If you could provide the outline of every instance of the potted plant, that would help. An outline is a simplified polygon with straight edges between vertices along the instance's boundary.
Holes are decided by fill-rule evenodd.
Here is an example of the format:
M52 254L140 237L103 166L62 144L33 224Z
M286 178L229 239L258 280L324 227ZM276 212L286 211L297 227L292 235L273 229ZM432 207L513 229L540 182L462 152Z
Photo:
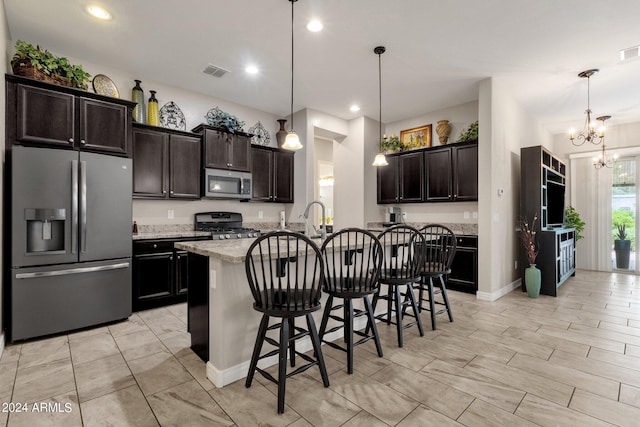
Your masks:
M21 40L16 41L16 51L11 61L12 70L15 74L65 86L74 87L86 90L88 86L89 80L91 75L83 70L81 66L70 64L67 58L55 56L48 51Z
M579 213L572 206L568 206L565 210L565 219L564 224L565 228L575 228L575 238L576 242L585 237L580 233L584 230L585 222L581 220Z
M538 252L538 246L536 238L536 230L537 214L535 214L530 226L526 217L520 220L520 237L525 250L525 254L530 266L525 269L525 285L529 298L536 298L539 296L541 285L541 271L536 267L535 263Z
M208 111L205 117L209 125L215 127L221 128L226 130L231 133L235 133L242 132L245 122L240 120L235 116L226 112L222 111L218 106Z
M614 241L614 249L616 256L616 268L623 269L629 269L629 261L631 249L631 240L627 240L626 228L626 224L618 224L617 227L617 231L616 238Z
M393 135L389 137L385 135L382 139L380 145L381 151L387 153L391 153L404 150L404 145L397 136Z
M477 141L478 139L478 121L476 120L475 122L471 123L467 129L461 132L458 138L457 142L464 142Z

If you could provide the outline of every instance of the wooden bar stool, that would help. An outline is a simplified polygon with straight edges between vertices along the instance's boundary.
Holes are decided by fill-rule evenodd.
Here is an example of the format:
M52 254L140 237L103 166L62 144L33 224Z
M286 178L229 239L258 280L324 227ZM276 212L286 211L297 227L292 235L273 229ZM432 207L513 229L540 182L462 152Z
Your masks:
M386 285L388 291L386 295L382 295L380 290L374 295L373 302L374 311L377 304L380 299L388 301L386 313L378 314L376 318L389 324L395 324L397 329L398 346L403 348L403 330L416 325L422 337L424 333L413 290L413 284L420 281L419 271L422 265L422 259L423 251L419 249L424 245L424 238L418 229L407 225L396 225L382 232L378 237L383 249L383 261L379 277L379 285ZM412 316L413 320L407 323L403 323L403 316ZM407 312L407 308L411 308L412 313Z
M382 358L383 354L375 322L373 307L369 297L379 290L378 278L383 256L382 246L375 235L368 231L357 228L347 228L335 233L322 244L321 251L325 266L324 285L323 289L328 295L320 328L320 340L329 346L347 352L347 370L348 374L353 374L353 353L354 347L373 339L375 343L378 356ZM345 348L331 341L324 340L325 335L336 331L344 327L344 334ZM354 320L365 315L367 319L367 327L365 332L354 330ZM327 331L327 324L329 319L333 319L341 323ZM353 299L363 301L364 309L353 308ZM342 310L342 317L338 314L331 314L336 310ZM334 305L336 299L342 299L343 303ZM361 338L354 343L354 334ZM369 327L373 333L368 334Z
M246 275L254 300L253 308L263 314L256 340L245 385L250 388L255 371L278 385L278 413L284 413L285 389L286 379L317 365L325 387L330 385L320 346L320 339L311 313L321 308L321 289L324 273L324 265L319 248L307 237L301 234L287 231L277 231L260 236L249 248L245 258ZM279 357L277 379L257 365L259 360L276 355ZM312 341L315 357L296 351L294 341L309 336ZM287 355L288 351L291 367L295 367L296 355L308 362L287 374ZM295 325L295 319L302 316L306 318L307 329ZM265 341L276 348L261 355L262 347ZM279 340L267 336L268 331L279 329ZM279 322L269 326L271 317L280 318Z
M418 289L419 311L426 310L430 312L431 317L432 329L436 330L436 315L447 312L450 322L454 322L443 275L451 273L451 266L456 250L457 240L455 234L447 227L437 224L431 224L421 228L420 231L425 240L423 251L424 262L420 271L420 278L415 288ZM436 300L435 296L439 294L443 296L441 301ZM444 308L436 309L436 306L443 306ZM423 306L426 301L429 307ZM438 282L434 284L434 279L438 279Z

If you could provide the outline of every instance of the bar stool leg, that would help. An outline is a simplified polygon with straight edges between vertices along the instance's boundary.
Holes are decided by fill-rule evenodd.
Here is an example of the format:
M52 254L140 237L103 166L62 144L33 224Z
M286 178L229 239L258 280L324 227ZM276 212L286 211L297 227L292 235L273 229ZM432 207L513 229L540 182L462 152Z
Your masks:
M263 315L261 321L255 343L248 374L244 385L248 388L251 386L258 360L259 360L260 354L268 326L269 322L269 315Z
M432 326L432 330L436 330L436 314L435 307L434 294L433 281L432 277L429 277L428 284L429 303L430 309L430 313Z
M383 353L378 333L377 328L375 323L374 310L370 301L369 300L368 296L364 296L363 298L368 317L368 321L367 330L364 332L367 333L370 326L371 328L374 339L378 356L383 358Z
M320 371L324 386L327 387L329 386L329 381L323 356L321 350L321 345L314 321L312 316L309 312L306 317L308 329L314 350L317 358Z
M411 304L413 312L415 316L420 335L420 336L424 336L424 332L421 321L415 297L413 290L412 284L408 284L407 287L407 294Z
M449 317L450 322L454 322L453 321L452 311L451 311L447 293L443 276L440 276L441 290L445 304L446 309Z
M292 339L295 334L295 319L296 318L292 317L288 319L289 335L289 353L290 365L291 367L295 367L295 340Z
M394 290L394 295L392 299L396 309L396 322L397 330L398 346L403 348L403 336L402 315L402 311L401 304L402 306L400 288L399 286L393 286ZM389 311L389 320L391 316Z
M284 404L286 387L286 373L287 351L290 333L289 332L289 319L283 318L281 324L279 350L279 357L278 388L278 413L280 414L284 413Z
M324 339L324 336L326 332L326 329L329 317L332 310L333 296L329 294L324 310L323 315L319 332L319 338L321 343Z
M348 374L353 374L353 353L354 349L353 342L353 317L354 313L352 299L348 298L344 300L344 334L346 342L347 354L347 370Z

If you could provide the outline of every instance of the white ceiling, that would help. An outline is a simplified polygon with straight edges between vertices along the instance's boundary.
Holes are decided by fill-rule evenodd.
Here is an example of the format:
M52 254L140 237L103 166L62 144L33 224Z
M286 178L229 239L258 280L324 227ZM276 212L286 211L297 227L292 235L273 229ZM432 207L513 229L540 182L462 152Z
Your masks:
M610 124L640 121L640 59L619 62L619 50L640 44L640 0L595 1L591 0L448 0L300 0L295 3L295 109L312 108L347 120L363 115L378 118L378 57L372 51L377 44L387 46L382 58L383 122L389 123L478 99L478 82L488 76L506 80L514 96L554 134L582 126L587 94L587 80L576 77L580 71L598 67L601 72L591 77L591 107L595 116L611 114ZM22 39L61 54L129 71L145 80L153 80L246 105L281 116L289 115L290 101L291 2L283 0L101 0L115 18L106 24L90 18L83 9L90 0L4 0L11 40ZM201 72L209 62L232 71L219 80ZM309 18L321 18L325 30L313 34L304 28ZM260 67L259 75L249 76L243 70L250 62ZM355 114L348 109L355 102L363 109Z

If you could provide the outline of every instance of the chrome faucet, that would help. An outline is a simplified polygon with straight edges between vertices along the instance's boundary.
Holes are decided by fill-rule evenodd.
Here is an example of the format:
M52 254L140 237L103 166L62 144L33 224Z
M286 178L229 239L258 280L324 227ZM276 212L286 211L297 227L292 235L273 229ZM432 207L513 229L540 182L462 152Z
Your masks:
M326 219L325 210L325 206L320 200L316 200L311 202L307 205L305 210L303 216L305 220L305 225L307 225L307 221L309 216L310 207L314 204L320 204L322 211L322 223L321 228L319 233L322 240L326 239L326 226L325 217ZM318 233L318 229L312 223L312 226L315 232Z

